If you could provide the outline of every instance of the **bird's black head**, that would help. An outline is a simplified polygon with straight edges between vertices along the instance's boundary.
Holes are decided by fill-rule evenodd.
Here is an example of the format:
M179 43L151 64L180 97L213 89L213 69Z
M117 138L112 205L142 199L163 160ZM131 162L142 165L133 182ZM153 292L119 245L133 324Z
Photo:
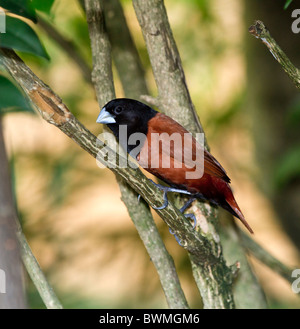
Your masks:
M138 101L132 99L122 98L118 98L120 99L115 99L107 103L103 108L102 108L96 122L106 124L110 128L115 136L119 139L120 126L127 126L127 133L128 139L132 133L143 133L146 137L148 130L148 121L155 116L158 112L146 105ZM128 146L128 142L119 140L123 147L126 144L127 151L129 152L135 147L134 145Z

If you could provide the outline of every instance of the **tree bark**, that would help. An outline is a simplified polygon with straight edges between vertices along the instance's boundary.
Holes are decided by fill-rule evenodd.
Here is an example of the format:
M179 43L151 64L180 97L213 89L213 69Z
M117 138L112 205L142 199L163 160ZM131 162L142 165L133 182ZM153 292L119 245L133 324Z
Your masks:
M0 286L5 289L0 292L0 309L18 309L26 308L27 306L24 287L24 275L19 245L16 235L17 227L17 217L15 203L13 196L8 160L5 148L3 130L2 118L0 115L0 200L0 261L1 279Z

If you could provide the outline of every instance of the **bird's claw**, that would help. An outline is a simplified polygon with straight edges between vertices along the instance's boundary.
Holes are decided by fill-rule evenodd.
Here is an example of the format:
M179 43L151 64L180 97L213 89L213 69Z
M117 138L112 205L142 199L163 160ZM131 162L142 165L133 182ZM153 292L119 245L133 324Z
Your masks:
M156 210L161 210L167 207L168 205L168 200L167 193L170 192L174 192L188 195L192 195L192 193L185 190L176 189L176 188L169 187L159 184L156 183L150 179L148 180L153 183L157 188L163 191L163 197L164 201L163 205L158 207L154 206L151 207ZM196 198L190 198L182 208L180 208L180 212L183 213L191 204ZM193 229L195 229L197 222L196 218L194 214L186 214L185 217L193 219L194 223L193 224ZM169 228L169 232L173 235L180 246L183 246L180 240L176 234L170 229ZM138 201L140 201L140 195L138 195Z
M180 208L180 212L183 213L184 213L187 208L192 204L192 202L196 200L196 198L190 198L182 208ZM187 214L183 216L187 217L185 218L189 218L193 219L194 223L193 225L193 229L195 229L197 224L197 222L196 218L194 214Z
M169 187L159 184L156 183L150 179L148 180L153 183L156 187L162 191L163 191L163 195L164 201L163 205L158 207L154 206L151 207L156 210L161 210L167 207L168 205L168 201L167 194L168 192L172 192L184 194L190 195L193 193L188 192L188 191L175 188Z
M187 218L193 219L193 223L194 221L193 225L193 229L195 229L197 224L197 220L194 214L185 214L187 215L183 215Z
M180 239L179 238L171 229L170 227L169 230L170 234L174 235L175 238L178 244L182 247L183 246Z
M188 200L186 204L181 208L180 207L180 212L183 213L191 204L195 199L196 198L190 198L192 199ZM194 214L185 214L184 216L187 218L193 219L194 223L193 224L193 229L195 229L197 224L197 222L196 218ZM173 235L180 246L183 246L180 240L176 234L170 229L169 228L169 232Z
M168 206L168 202L167 193L169 191L164 190L163 195L164 201L163 205L158 207L154 206L151 207L156 210L161 210L167 207Z

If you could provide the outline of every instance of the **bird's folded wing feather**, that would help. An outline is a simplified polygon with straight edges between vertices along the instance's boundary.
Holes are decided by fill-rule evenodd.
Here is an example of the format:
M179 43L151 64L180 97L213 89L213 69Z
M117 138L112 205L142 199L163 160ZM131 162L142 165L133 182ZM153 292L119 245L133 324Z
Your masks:
M184 165L189 168L195 167L195 159L199 159L199 155L203 155L202 162L204 158L204 173L220 178L229 183L230 180L225 171L218 161L200 144L196 140L187 130L178 123L169 117L159 112L154 118L149 121L149 126L148 138L150 137L149 133L157 133L156 138L160 138L161 144L166 143L167 146L171 139L171 147L162 147L162 152L176 160L182 162L184 161ZM178 133L181 138L181 144L175 144L178 140L174 133ZM183 144L183 147L178 147Z

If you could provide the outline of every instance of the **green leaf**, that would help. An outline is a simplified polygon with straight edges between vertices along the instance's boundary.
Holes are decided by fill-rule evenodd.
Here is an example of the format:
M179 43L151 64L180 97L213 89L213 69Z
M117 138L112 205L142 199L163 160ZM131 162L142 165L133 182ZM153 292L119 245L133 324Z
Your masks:
M33 112L34 114L34 111L27 100L18 88L8 79L4 76L0 75L0 115L5 113L12 112L22 111L29 112Z
M284 10L286 10L293 0L286 0L284 7Z
M35 10L38 10L43 12L49 15L53 4L55 0L31 0L33 8L35 8Z
M37 19L35 11L32 5L32 1L30 0L1 0L1 7L2 7L15 14L29 19L36 23ZM40 1L44 3L44 0Z
M49 57L46 51L40 41L34 30L27 24L23 21L17 18L9 16L6 16L6 33L0 34L0 47L7 48L29 53L49 59Z

